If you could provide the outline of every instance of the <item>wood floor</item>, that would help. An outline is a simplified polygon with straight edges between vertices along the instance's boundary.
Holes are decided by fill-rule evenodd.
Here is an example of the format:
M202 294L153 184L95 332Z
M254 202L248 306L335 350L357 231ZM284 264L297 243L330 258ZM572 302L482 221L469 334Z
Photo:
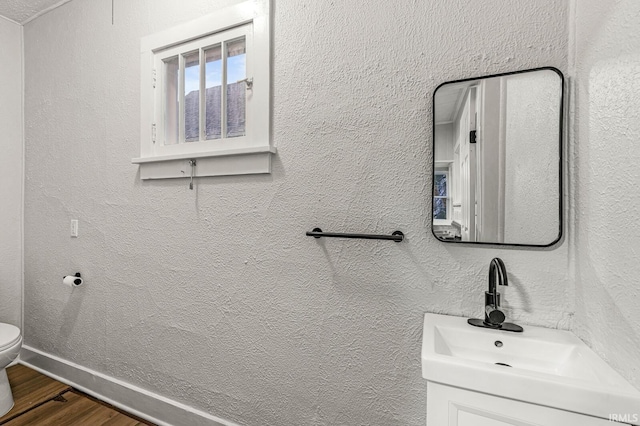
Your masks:
M70 426L76 425L107 426L140 426L145 425L152 426L154 425L129 414L80 392L67 385L61 383L22 365L14 365L6 370L12 390L15 404L12 410L0 418L0 425L13 426L37 426L41 425Z

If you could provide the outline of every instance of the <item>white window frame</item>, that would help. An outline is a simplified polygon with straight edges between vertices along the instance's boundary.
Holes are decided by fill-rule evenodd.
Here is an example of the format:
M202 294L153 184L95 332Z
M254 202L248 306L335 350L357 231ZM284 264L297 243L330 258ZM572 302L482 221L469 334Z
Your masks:
M435 170L434 175L434 180L436 175L442 175L446 176L447 188L447 192L446 196L434 196L433 204L435 204L435 198L445 199L447 207L446 210L446 219L433 219L433 225L451 225L452 208L451 187L451 183L450 179L451 174L449 169L445 170L443 169L441 170Z
M170 48L163 50L154 56L154 66L157 78L153 121L156 125L156 134L154 146L155 154L159 156L216 152L222 143L228 148L247 148L252 146L254 126L248 125L254 121L255 97L251 83L252 88L247 88L247 107L245 112L246 122L245 136L229 138L222 136L220 139L204 140L204 130L205 126L204 105L199 101L199 141L184 143L184 104L180 109L179 114L182 124L179 130L180 144L165 145L165 128L164 121L166 95L163 91L166 87L164 67L164 60L178 56L181 65L182 75L177 89L180 95L184 92L184 61L181 56L187 52L200 51L199 64L201 71L204 58L202 50L215 45L225 46L223 43L245 37L247 64L247 75L252 76L253 72L249 58L253 56L252 41L252 33L250 25L244 25ZM205 91L203 75L200 75L200 86L199 90L201 98ZM226 101L223 96L222 101L226 108ZM223 126L225 116L223 107ZM227 58L223 52L223 61ZM224 83L221 88L224 94ZM227 84L233 82L227 80Z
M271 156L277 151L270 143L270 72L271 68L270 15L270 0L251 0L234 5L179 26L142 38L141 43L141 138L140 157L132 159L132 163L140 165L140 179L178 178L191 176L190 160L197 160L194 177L264 173L271 173ZM245 35L247 53L246 58L247 77L252 79L251 89L247 89L246 112L246 136L168 145L164 145L164 120L162 108L164 100L163 59ZM201 113L200 129L204 126Z

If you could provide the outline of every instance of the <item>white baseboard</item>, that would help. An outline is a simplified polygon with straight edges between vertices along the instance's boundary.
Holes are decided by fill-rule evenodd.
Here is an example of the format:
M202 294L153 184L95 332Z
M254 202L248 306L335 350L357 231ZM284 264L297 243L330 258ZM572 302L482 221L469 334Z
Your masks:
M77 389L98 399L160 426L184 425L201 426L238 426L238 425L141 388L28 346L23 345L19 358L20 363Z

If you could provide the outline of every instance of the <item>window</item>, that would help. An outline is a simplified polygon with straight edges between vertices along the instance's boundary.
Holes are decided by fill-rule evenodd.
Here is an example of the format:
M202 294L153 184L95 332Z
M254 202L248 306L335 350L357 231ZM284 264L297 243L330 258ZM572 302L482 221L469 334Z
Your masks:
M276 152L269 142L270 74L269 1L265 0L252 0L231 7L189 23L142 39L141 48L142 63L141 110L141 156L131 161L140 165L141 179L184 177L191 176L185 163L197 159L196 176L265 173L270 173L271 155Z
M436 221L444 221L449 219L449 200L450 202L449 192L448 171L436 171L434 174L434 189L433 212L433 219Z
M235 146L246 146L251 144L241 139L247 138L247 94L253 90L253 80L247 76L247 51L251 52L251 25L246 25L165 50L155 55L154 68L158 74L157 78L154 110L156 127L156 153L163 154L190 153L212 150L224 143L233 142Z

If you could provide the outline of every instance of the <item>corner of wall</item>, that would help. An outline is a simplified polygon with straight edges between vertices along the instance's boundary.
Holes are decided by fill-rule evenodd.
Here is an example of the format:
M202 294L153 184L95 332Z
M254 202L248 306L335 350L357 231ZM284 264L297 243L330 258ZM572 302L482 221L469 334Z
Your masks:
M20 261L21 267L20 286L21 290L20 310L21 310L20 319L20 327L24 337L24 330L25 294L24 290L25 278L25 252L24 248L25 236L25 184L26 176L25 172L26 156L26 145L25 140L26 136L25 115L25 59L24 28L22 24L20 29L21 73L21 82L20 89L22 94L21 99L21 108L20 106L22 134L21 136L22 152L21 164L22 174L21 191L20 236L21 240L20 249Z

